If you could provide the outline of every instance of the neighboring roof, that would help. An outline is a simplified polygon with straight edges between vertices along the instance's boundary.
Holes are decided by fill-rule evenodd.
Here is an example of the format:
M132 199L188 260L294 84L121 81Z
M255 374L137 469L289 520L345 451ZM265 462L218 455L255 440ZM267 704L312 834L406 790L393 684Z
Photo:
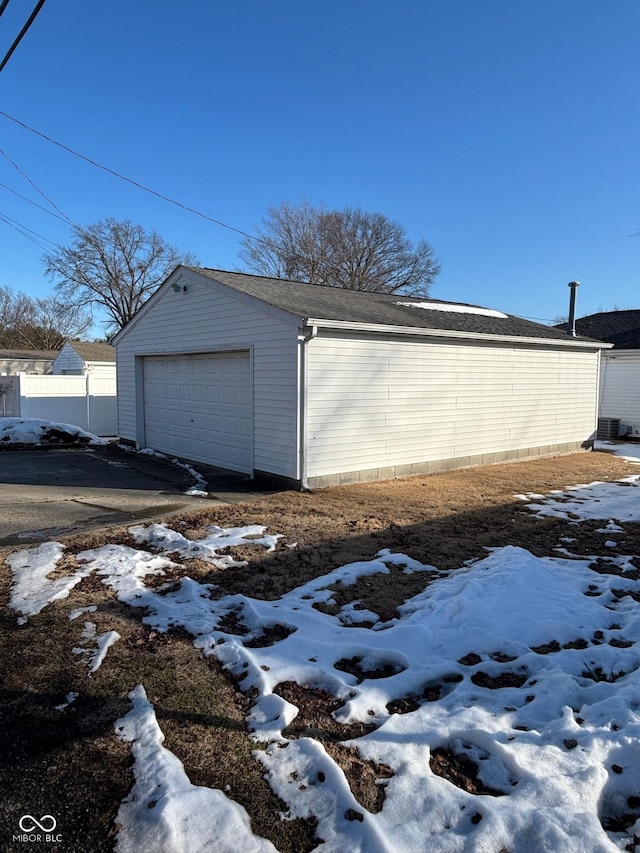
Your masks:
M0 359L10 359L15 360L19 359L32 360L48 360L53 361L59 354L59 350L32 350L0 349Z
M615 349L640 349L640 309L630 309L617 311L601 312L583 317L576 320L576 330L579 334L584 335L614 344ZM558 328L565 328L567 324L561 324Z
M66 341L78 354L85 362L115 362L115 349L112 345L105 343L86 342L77 340Z
M570 338L564 330L476 306L425 298L349 290L305 283L288 281L243 273L193 267L188 268L194 271L305 320L310 319L360 324L408 327L485 335L556 340L566 342L576 342L576 338ZM423 304L427 310L414 305Z

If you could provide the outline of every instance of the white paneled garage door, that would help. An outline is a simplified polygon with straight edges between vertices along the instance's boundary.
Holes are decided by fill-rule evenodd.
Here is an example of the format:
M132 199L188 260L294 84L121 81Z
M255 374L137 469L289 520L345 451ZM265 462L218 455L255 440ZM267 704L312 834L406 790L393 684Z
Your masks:
M145 357L143 361L144 375L145 446L162 452L244 473L252 473L253 462L252 451L253 442L250 355L249 351Z

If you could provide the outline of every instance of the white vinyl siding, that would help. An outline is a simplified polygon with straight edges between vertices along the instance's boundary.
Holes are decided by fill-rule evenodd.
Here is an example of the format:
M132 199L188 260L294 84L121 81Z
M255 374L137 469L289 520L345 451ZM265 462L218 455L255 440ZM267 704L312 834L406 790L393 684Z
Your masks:
M601 373L600 417L620 419L621 425L633 428L631 434L636 437L640 436L640 350L618 351L613 350L604 354L602 362Z
M142 404L142 365L144 357L174 354L209 353L251 350L253 373L253 465L256 470L291 478L298 476L297 411L297 324L293 317L289 323L267 310L263 311L207 278L185 270L179 284L188 290L176 292L170 287L161 292L157 300L129 329L117 346L119 433L122 438L140 442L144 439L144 408Z
M87 371L91 372L94 376L100 376L109 379L115 379L116 368L115 361L102 361L86 362L67 341L53 363L53 373L56 375L82 375Z
M116 368L115 362L87 362L86 367L87 371L96 377L106 378L115 378Z
M72 347L66 342L53 364L53 373L56 375L82 375L85 370L85 363L78 353Z
M314 477L446 459L452 459L588 440L593 437L596 424L598 352L512 345L484 345L406 340L386 341L322 333L307 346L307 476Z

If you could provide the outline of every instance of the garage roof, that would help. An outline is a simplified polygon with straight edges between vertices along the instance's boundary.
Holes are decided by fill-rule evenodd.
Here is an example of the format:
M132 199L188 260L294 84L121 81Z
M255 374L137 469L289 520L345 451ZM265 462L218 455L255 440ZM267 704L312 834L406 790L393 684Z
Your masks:
M115 362L115 349L111 344L96 342L88 342L73 339L66 341L85 362Z
M565 330L543 325L511 315L478 306L417 297L349 290L213 269L189 267L194 271L297 317L304 321L330 321L343 324L361 324L456 332L477 335L555 340L563 343L576 342L593 343L592 339L584 337L570 338Z

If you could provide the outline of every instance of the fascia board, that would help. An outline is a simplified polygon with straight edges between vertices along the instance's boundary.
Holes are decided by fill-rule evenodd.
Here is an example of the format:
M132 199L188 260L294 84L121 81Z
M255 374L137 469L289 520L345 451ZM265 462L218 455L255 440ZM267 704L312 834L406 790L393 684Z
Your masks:
M613 348L612 344L600 342L570 338L566 340L561 339L529 337L476 333L452 330L435 329L379 324L357 323L345 321L328 320L308 317L305 321L305 326L346 331L365 332L375 334L398 335L466 340L534 345L555 346L578 349L584 349L603 350Z

